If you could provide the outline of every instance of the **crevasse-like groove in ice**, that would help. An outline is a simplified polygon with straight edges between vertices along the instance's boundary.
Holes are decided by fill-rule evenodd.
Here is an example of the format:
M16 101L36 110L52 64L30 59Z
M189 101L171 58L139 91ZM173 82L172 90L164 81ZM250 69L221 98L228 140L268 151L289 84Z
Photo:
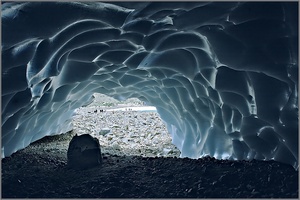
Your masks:
M29 3L2 3L2 157L8 156L47 135L64 133L72 129L71 121L73 110L88 103L91 99L93 93L102 93L120 100L136 97L156 107L159 114L166 123L174 143L181 151L181 157L199 158L204 155L210 155L218 158L275 160L288 163L298 168L298 23L298 3L268 3L254 2L250 3L228 2L193 2L185 3L177 2L133 3L117 2L113 3L87 2L83 3L67 2L31 2Z

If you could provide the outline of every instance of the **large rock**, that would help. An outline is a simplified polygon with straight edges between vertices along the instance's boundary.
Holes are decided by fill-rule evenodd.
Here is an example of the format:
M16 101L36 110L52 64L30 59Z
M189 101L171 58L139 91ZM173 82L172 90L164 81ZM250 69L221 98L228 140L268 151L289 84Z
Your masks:
M67 154L68 161L68 165L70 168L79 169L85 169L92 168L101 164L102 162L102 158L100 144L98 139L93 137L92 136L88 134L84 134L79 136L76 134L72 139L70 142Z

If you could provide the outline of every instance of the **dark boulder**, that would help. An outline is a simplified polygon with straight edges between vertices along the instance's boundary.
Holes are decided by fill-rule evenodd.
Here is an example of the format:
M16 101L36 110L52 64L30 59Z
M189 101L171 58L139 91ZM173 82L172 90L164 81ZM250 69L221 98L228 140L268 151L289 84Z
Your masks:
M92 136L88 134L84 134L79 136L76 134L72 139L69 144L69 146L67 154L68 163L68 167L75 169L86 169L95 167L101 164L102 162L102 158L100 144L98 139L93 137Z

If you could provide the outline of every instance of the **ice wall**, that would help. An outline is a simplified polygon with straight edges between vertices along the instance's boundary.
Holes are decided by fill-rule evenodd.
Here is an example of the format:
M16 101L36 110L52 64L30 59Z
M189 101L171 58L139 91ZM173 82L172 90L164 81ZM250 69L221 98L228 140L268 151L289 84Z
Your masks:
M2 3L2 157L8 156L44 136L63 133L72 129L71 119L74 110L90 101L93 93L102 93L120 100L136 97L156 107L172 136L173 142L181 151L181 156L195 158L208 154L217 158L275 160L288 163L298 169L298 3L224 2L192 2L188 3L180 2L133 3L119 2L112 3L88 2L81 3L75 2L32 2L28 3Z

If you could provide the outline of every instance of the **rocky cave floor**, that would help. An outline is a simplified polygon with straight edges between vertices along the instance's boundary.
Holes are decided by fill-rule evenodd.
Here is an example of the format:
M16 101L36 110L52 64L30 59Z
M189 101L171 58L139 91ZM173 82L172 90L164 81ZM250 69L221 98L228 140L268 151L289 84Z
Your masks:
M149 112L93 112L98 109L126 106L141 106L142 102L132 99L122 103L97 93L94 102L88 106L80 108L74 117L74 129L66 134L46 137L15 153L9 157L2 159L2 198L298 198L298 172L291 166L273 161L239 161L219 160L209 157L198 159L179 158L179 150L171 144L171 140L157 114ZM74 135L88 133L99 139L103 158L102 165L91 169L83 170L76 170L67 168L67 150L69 142ZM107 128L111 129L109 133L102 134Z
M103 162L101 166L85 170L74 170L67 167L66 149L61 148L60 143L70 140L75 133L71 131L67 134L43 138L9 157L2 159L2 198L298 198L298 173L291 166L272 161L239 161L219 160L209 157L198 159L167 157L122 156L103 154Z

